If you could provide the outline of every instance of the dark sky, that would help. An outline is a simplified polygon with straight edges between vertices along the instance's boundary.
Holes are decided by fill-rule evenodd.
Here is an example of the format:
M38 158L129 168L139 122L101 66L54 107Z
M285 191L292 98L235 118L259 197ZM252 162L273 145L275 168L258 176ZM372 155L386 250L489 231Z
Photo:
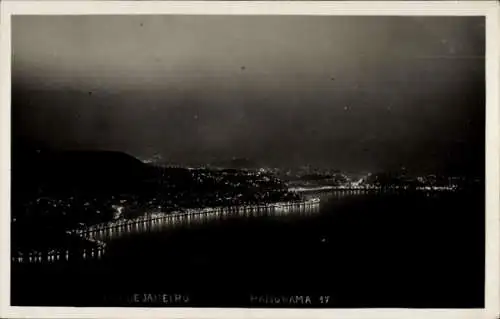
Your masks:
M203 162L234 157L247 157L265 165L283 166L308 164L357 171L378 170L404 166L414 169L465 171L480 170L484 158L485 70L484 17L385 17L185 16L18 16L12 18L13 138L35 139L55 148L107 149L125 151L135 156L146 157L158 152L166 159L177 162Z

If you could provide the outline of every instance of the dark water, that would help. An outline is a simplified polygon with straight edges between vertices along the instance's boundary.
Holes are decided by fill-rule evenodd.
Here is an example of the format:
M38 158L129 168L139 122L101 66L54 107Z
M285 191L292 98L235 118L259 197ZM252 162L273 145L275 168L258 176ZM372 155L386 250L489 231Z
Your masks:
M252 301L251 296L310 296L313 302L309 304L295 304L304 307L391 307L460 308L483 307L484 271L484 200L481 192L468 191L456 193L441 193L369 194L346 196L333 195L323 198L319 211L282 216L240 217L122 237L109 243L109 252L102 261L56 266L13 266L12 287L12 305L139 306L169 306L169 302L132 303L137 293L166 294L168 299L175 295L182 296L187 300L174 306L238 307L277 306L272 304ZM328 304L318 302L320 296L328 296Z

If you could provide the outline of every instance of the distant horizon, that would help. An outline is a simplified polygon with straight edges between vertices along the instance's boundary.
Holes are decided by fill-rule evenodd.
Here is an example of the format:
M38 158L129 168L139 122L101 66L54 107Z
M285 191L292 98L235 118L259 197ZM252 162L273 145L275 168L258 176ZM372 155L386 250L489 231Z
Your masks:
M237 157L248 158L267 166L295 167L307 164L317 167L334 167L348 171L385 171L404 166L411 170L459 172L470 175L484 174L485 144L485 17L279 16L132 16L12 16L12 136L14 145L20 138L35 138L54 149L96 149L120 151L143 159L158 154L172 162L187 163L204 163Z
M77 148L57 149L48 148L36 143L33 143L24 148L33 151L42 150L55 153L62 152L100 152L121 153L132 157L140 161L145 164L164 167L199 168L206 166L219 169L235 169L231 166L230 162L234 160L245 160L255 163L252 166L236 168L237 169L257 169L262 168L269 169L292 170L301 170L307 167L312 170L321 170L338 171L342 173L354 175L378 174L383 173L400 171L404 170L413 175L419 174L424 175L442 174L442 171L424 171L420 169L411 169L404 165L386 170L373 171L367 170L347 170L331 166L315 166L308 163L304 163L293 166L270 165L257 162L250 158L240 157L235 157L215 159L211 161L188 162L184 162L161 158L154 160L154 157L138 156L121 150L105 149L91 149L85 148L81 149ZM448 171L447 176L465 176L458 173L449 173ZM485 177L475 174L471 175L475 177Z

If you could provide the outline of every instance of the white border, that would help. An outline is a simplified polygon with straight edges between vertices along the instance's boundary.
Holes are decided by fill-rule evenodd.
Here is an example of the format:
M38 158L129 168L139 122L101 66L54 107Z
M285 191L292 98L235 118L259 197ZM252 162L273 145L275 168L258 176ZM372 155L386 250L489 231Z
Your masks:
M403 1L303 2L260 1L230 2L174 1L170 2L72 1L1 1L1 68L0 79L1 83L0 134L1 175L0 184L0 236L1 242L0 267L0 318L136 318L140 317L155 318L256 318L282 317L291 318L387 318L485 318L489 319L498 318L500 313L499 257L500 193L499 182L500 152L499 137L500 120L499 103L500 73L499 26L500 5L495 1L425 1L417 2ZM10 134L10 17L14 14L121 14L127 14L262 15L419 15L479 15L486 16L486 64L487 90L486 151L487 176L486 181L486 266L485 309L346 309L324 310L287 309L283 310L263 309L169 308L88 308L10 307Z

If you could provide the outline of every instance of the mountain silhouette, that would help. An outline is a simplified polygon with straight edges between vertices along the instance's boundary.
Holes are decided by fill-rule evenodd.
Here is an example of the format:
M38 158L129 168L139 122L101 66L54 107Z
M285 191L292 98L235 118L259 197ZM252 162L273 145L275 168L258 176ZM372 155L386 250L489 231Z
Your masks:
M137 192L141 190L142 182L149 177L153 172L152 168L144 164L137 159L125 153L113 151L86 150L82 151L56 151L25 148L12 153L12 178L13 194L17 191L26 192L42 190L51 193L73 193L78 192L102 194Z

